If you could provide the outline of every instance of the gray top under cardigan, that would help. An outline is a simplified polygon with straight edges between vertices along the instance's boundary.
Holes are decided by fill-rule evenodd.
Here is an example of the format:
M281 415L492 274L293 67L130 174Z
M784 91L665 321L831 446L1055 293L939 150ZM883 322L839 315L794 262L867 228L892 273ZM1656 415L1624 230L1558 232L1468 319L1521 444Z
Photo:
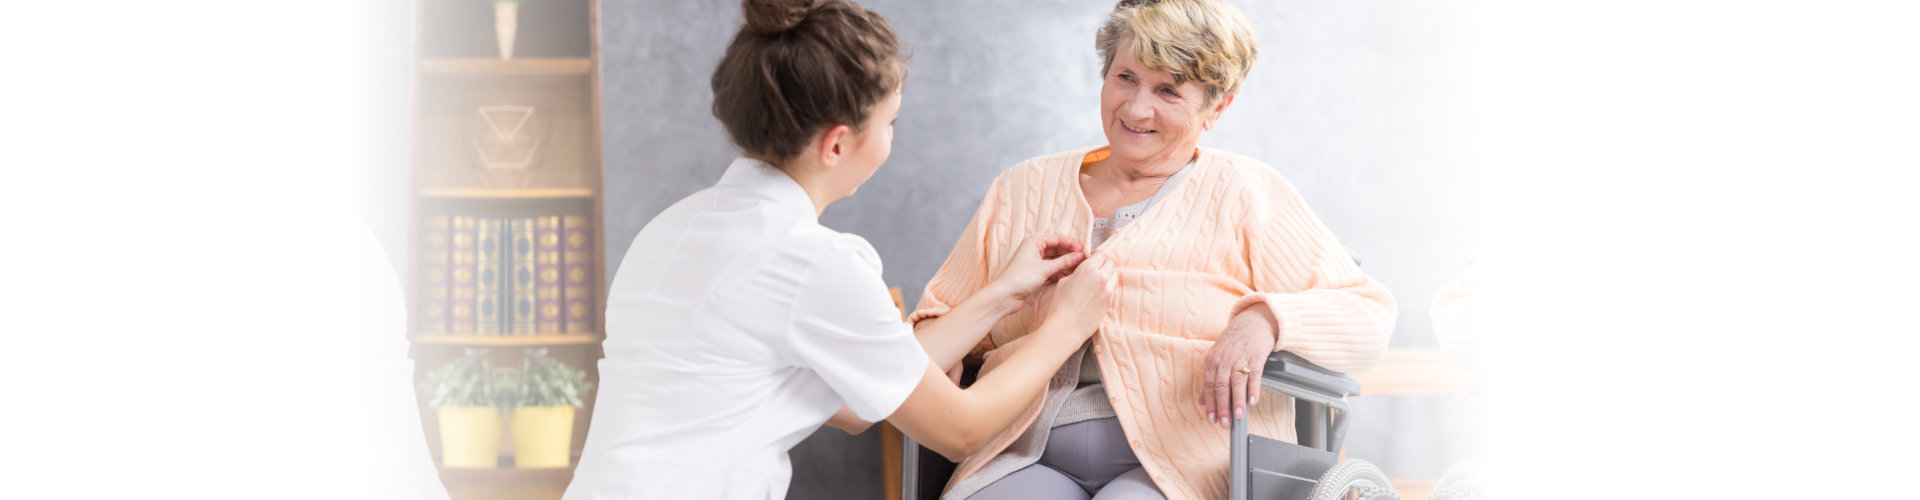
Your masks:
M957 484L951 485L943 499L963 500L1003 477L1038 462L1044 451L1048 436L1052 428L1095 419L1115 417L1116 413L1103 388L1098 364L1091 355L1091 341L1080 352L1070 357L1050 380L1041 414L1007 449L984 464L979 471ZM1116 209L1111 218L1094 218L1088 247L1096 248L1171 192L1195 164L1191 162L1166 179L1159 190L1147 200Z

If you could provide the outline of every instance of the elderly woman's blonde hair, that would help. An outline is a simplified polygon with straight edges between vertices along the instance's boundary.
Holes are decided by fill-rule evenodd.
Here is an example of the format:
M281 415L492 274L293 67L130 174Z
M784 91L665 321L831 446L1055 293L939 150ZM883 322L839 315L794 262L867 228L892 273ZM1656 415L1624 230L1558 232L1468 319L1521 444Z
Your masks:
M1213 103L1223 95L1237 93L1257 56L1257 40L1251 24L1237 8L1218 0L1121 0L1096 35L1096 47L1103 59L1102 78L1110 70L1121 40L1130 35L1134 36L1133 55L1152 71L1170 73L1179 84L1193 79L1206 85L1207 102Z

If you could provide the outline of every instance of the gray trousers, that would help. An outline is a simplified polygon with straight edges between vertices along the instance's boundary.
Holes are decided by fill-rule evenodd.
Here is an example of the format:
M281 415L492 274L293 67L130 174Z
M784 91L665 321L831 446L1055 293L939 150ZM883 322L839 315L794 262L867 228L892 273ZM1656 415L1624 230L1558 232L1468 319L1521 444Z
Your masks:
M1109 417L1080 422L1051 429L1039 462L1015 472L985 487L968 500L1165 500L1138 462L1117 419Z

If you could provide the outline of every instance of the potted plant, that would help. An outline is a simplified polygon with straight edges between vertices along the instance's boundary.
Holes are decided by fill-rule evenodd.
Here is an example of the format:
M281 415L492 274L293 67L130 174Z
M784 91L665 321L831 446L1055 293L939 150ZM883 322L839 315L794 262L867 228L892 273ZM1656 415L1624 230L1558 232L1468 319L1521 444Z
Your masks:
M510 381L505 378L507 374L493 369L484 350L469 348L463 358L455 360L427 374L430 403L437 411L443 464L448 467L491 468L498 465L500 427L501 389Z
M527 349L527 356L512 385L510 392L515 403L512 419L512 429L515 466L523 468L567 467L570 462L570 450L575 410L583 406L582 395L593 387L585 378L585 372L548 356L546 348Z
M520 0L491 0L495 10L494 15L497 42L501 60L507 60L512 58L517 29L517 16Z

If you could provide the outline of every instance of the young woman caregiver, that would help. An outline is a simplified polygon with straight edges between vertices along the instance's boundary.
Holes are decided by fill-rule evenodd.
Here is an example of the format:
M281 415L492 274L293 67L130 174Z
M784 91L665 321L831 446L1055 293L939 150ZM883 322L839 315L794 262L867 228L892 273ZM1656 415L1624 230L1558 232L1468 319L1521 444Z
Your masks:
M1115 278L1110 262L1098 254L1083 259L1079 246L1062 236L1036 236L1022 243L1006 270L983 285L992 292L977 294L917 333L902 321L886 290L876 252L863 238L822 227L816 218L832 202L852 194L889 156L904 70L894 33L884 18L846 0L745 0L746 26L735 36L711 80L715 115L746 155L730 164L717 185L685 198L658 215L638 234L610 287L599 398L581 462L566 499L783 499L791 476L787 451L823 423L855 433L884 418L924 445L949 457L965 457L1007 426L1035 399L1058 367L1088 339L1106 315ZM945 375L991 326L1044 288L1051 297L1045 323L1017 354L968 389L961 390Z

